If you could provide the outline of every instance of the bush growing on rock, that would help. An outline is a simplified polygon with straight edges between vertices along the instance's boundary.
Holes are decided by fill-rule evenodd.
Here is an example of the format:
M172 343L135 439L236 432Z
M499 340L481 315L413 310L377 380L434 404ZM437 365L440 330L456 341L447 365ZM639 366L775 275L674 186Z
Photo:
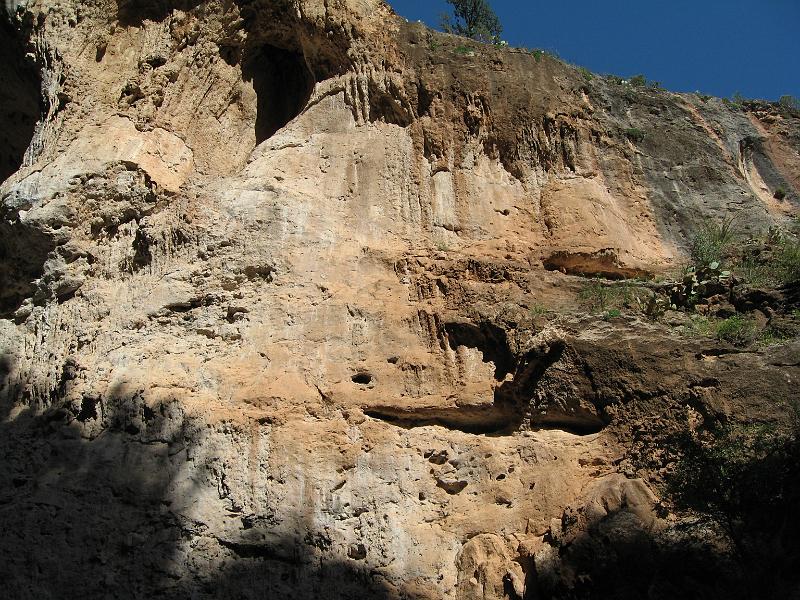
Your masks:
M782 107L788 109L792 111L800 111L800 100L796 97L789 95L784 95L779 98L778 104Z
M756 286L785 286L800 281L800 241L790 235L769 235L762 239L754 239L749 241L737 258L734 267L737 277L748 284Z
M750 344L757 338L758 332L757 326L753 320L738 314L727 318L717 325L716 330L716 336L721 340L727 341L738 346L744 346Z
M709 221L704 223L693 239L690 251L696 266L704 267L714 263L724 264L729 257L733 244L738 236L735 226L735 217L731 217L718 223Z
M647 78L643 75L639 74L631 77L629 81L630 85L637 87L645 87L647 84Z
M615 283L608 283L600 279L592 279L579 293L579 298L583 306L593 311L601 312L612 311L619 313L621 308L630 308L643 306L645 298L646 291L629 282Z
M629 128L625 130L625 136L632 141L636 143L641 143L645 139L646 135L644 131L640 129L636 128Z
M722 528L728 539L731 555L748 590L744 592L744 597L779 598L792 586L790 582L800 555L796 541L800 525L796 508L800 496L800 405L796 402L790 407L794 417L787 428L763 425L713 427L705 431L686 431L673 438L673 446L681 455L667 479L667 493L679 509L694 513L700 524L711 522Z
M453 6L454 18L447 14L441 16L441 27L446 32L464 36L484 42L499 42L499 37L503 29L498 17L486 0L447 0L449 4Z

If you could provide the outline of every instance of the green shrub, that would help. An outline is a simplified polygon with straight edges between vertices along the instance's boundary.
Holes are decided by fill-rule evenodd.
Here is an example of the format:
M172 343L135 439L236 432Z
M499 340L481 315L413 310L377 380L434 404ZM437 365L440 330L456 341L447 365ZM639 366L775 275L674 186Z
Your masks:
M641 75L636 75L630 78L629 81L630 85L637 87L645 87L647 84L647 80L645 76L640 74Z
M640 143L646 138L646 134L643 130L636 128L629 128L624 131L626 137L632 141L636 143Z
M760 533L757 528L752 531L742 530L756 524L759 515L768 522L777 519L773 526L780 526L780 520L787 509L794 511L795 496L788 490L797 488L798 462L800 455L797 424L788 432L778 431L774 426L753 425L721 428L710 435L701 436L688 431L676 436L670 445L681 453L673 471L667 478L668 492L679 508L695 510L713 517L729 528L728 533L739 542L747 541L742 537ZM779 509L781 514L771 516L768 511Z
M755 321L737 314L720 322L716 327L716 337L721 340L731 343L738 346L745 346L755 341L758 337L758 329Z
M717 322L715 320L703 315L691 314L689 319L682 332L689 337L710 337L715 331Z
M755 286L781 286L791 284L800 280L800 241L787 236L771 241L759 241L754 248L744 254L734 268L738 277L749 284Z
M457 46L454 50L455 53L461 55L468 55L474 52L473 51L472 49L466 46L462 45L459 46Z
M778 200L783 200L786 196L787 195L785 190L781 187L780 187L775 190L774 194L774 198Z
M691 256L696 265L704 267L714 263L724 264L730 254L732 247L738 236L735 226L736 217L732 217L717 223L708 221L703 224L692 241L691 248Z
M742 94L737 91L732 95L731 100L733 104L737 106L741 106L743 103L747 101L747 100Z
M593 280L579 292L579 299L589 308L602 311L606 309L612 298L612 292L609 286L600 280Z
M751 286L760 287L764 287L776 283L770 273L770 269L755 257L747 256L740 261L735 267L735 271L738 278Z
M720 262L713 262L708 265L699 267L691 266L686 267L681 276L681 280L668 288L670 304L678 308L693 309L697 303L704 299L721 294L725 294L730 289L732 281L730 270L721 269Z
M531 316L533 317L545 315L549 312L547 308L543 305L537 303L530 307L529 311Z
M800 335L800 324L793 323L791 320L773 320L769 326L764 331L761 335L759 340L760 344L767 346L781 343L794 338Z
M579 293L579 299L583 305L591 310L603 313L614 310L618 311L623 308L640 308L644 306L648 297L649 291L641 287L628 282L616 283L611 283L601 279L592 279Z
M482 42L497 43L503 28L498 17L487 0L446 0L453 8L453 16L445 14L441 16L441 27L445 32L472 38Z
M699 530L707 534L710 529L723 533L724 537L713 536L698 542L712 544L718 548L725 544L730 550L727 554L737 572L746 574L740 581L741 593L733 596L739 598L789 598L797 588L795 581L796 565L800 563L800 547L797 543L797 533L800 529L797 506L800 495L800 405L795 401L788 407L791 414L782 424L737 424L725 425L709 420L702 427L685 429L669 436L659 444L659 452L666 451L675 457L665 478L665 497L679 511L688 511ZM785 412L777 405L775 415ZM724 597L713 594L706 597Z
M780 97L778 104L784 108L797 111L800 110L800 100L796 97L789 95L785 95Z
M783 284L788 284L800 281L800 241L795 240L791 241L787 240L780 244L776 259L777 267L777 274L779 281Z
M579 67L578 69L582 76L583 76L587 83L593 81L594 77L593 73L588 69L584 67Z

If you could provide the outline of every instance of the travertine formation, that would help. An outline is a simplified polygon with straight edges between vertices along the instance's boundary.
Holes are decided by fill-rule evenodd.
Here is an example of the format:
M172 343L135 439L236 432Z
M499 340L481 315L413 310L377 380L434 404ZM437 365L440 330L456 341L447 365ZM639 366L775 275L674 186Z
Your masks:
M594 79L548 55L484 46L407 23L380 0L139 1L7 0L0 26L0 415L0 576L9 598L510 598L585 597L597 522L611 547L643 532L675 532L674 519L657 499L659 471L635 460L662 431L699 419L782 420L800 378L798 341L750 352L721 350L718 342L683 338L668 326L632 316L608 322L576 309L584 274L616 279L660 274L684 261L687 241L704 221L735 213L753 231L784 222L800 205L800 119L769 104L733 108L724 102ZM665 570L647 584L657 591L675 582ZM560 314L552 319L536 314L542 305ZM660 557L663 539L647 550Z

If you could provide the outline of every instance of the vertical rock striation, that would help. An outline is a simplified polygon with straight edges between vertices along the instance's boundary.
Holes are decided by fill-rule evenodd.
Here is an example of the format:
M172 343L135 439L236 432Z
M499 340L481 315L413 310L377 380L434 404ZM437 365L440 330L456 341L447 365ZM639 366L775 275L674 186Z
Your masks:
M582 574L605 538L623 562L625 543L671 529L658 498L659 466L637 471L633 459L658 432L681 428L693 414L710 421L785 422L798 379L797 340L754 352L718 351L716 342L687 339L643 318L611 323L574 312L580 274L622 279L666 272L684 259L688 242L705 221L734 213L752 231L784 223L797 212L800 117L763 102L737 109L719 101L594 79L549 56L485 46L406 23L380 0L123 1L36 0L6 6L0 24L0 519L0 576L9 597L376 598L596 598ZM676 584L659 573L631 584L630 596ZM654 562L670 556L667 534L647 547ZM561 318L543 323L534 312L541 304L562 310Z

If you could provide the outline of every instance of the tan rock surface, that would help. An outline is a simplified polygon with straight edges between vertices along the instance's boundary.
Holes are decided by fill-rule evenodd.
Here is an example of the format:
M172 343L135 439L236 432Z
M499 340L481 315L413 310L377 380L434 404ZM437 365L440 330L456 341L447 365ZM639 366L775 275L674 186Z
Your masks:
M646 482L621 475L634 451L635 424L690 401L722 413L762 416L762 397L735 370L759 369L774 398L789 398L800 374L790 346L782 367L764 353L696 359L705 349L652 322L610 323L573 314L543 326L531 315L534 306L573 309L579 273L623 277L665 271L683 260L688 238L704 220L739 211L753 227L778 222L798 206L795 160L757 120L720 103L661 91L628 89L584 75L551 57L476 45L474 58L453 50L465 41L404 22L379 0L272 2L99 2L39 0L20 4L9 20L15 33L0 55L19 80L37 72L46 99L34 131L12 145L28 149L0 189L0 415L6 464L2 472L3 579L13 598L44 597L52 590L95 597L307 597L534 598L542 563L557 563L552 535L575 536L582 525L556 533L552 521L577 510L585 523L621 512L651 524L656 497ZM764 182L784 181L791 193L779 211L734 160L747 136L768 136L747 155ZM623 132L633 126L647 129L645 141L636 145ZM799 119L787 117L786 129L796 135Z

